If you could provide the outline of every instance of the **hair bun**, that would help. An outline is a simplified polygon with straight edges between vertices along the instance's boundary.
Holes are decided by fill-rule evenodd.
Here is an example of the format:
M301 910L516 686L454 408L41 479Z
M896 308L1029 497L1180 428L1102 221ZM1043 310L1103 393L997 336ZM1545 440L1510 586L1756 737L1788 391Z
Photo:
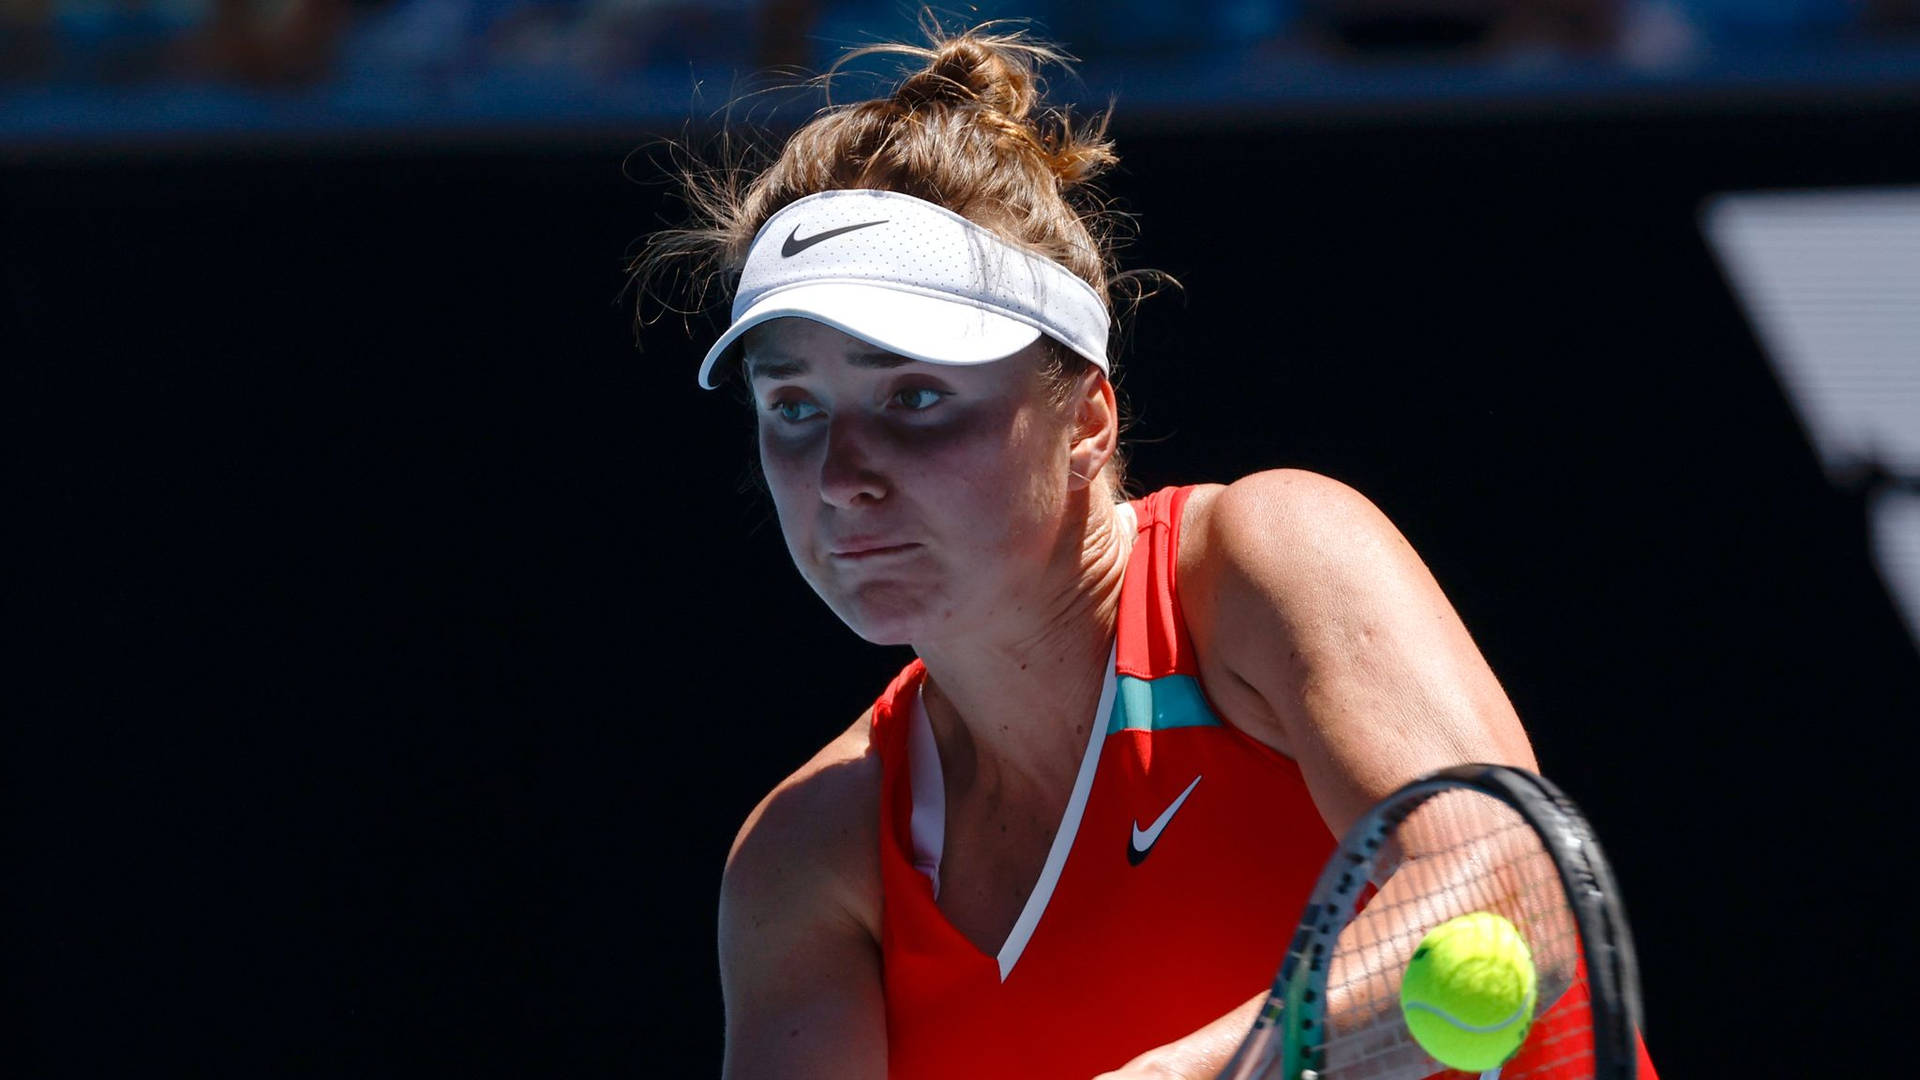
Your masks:
M994 48L990 43L971 37L958 37L941 42L931 53L927 67L907 78L894 94L894 101L910 110L931 106L977 106L1000 114L1012 120L1025 121L1040 95L1036 77L1024 54Z

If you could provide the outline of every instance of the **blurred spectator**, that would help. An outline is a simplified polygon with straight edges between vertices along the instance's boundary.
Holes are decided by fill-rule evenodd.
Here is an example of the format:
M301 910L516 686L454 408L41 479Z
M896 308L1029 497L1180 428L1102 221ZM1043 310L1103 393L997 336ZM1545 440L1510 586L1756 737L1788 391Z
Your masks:
M485 66L484 35L493 25L520 12L548 9L551 5L500 0L395 0L360 17L343 46L343 75L349 80L380 84L400 80L432 82Z
M50 76L55 60L55 48L51 0L0 0L0 85L15 81L40 81Z
M1891 35L1920 34L1920 0L1865 0L1865 10L1862 20L1862 28L1869 33Z
M397 0L389 8L356 28L349 44L347 66L353 75L434 77L492 72L559 86L604 84L650 70L683 71L688 67L743 66L750 55L758 0Z
M1620 32L1620 0L1301 0L1300 34L1318 49L1333 56L1350 59L1401 58L1429 55L1461 56L1488 59L1506 55L1548 53L1589 58L1612 53Z
M753 57L753 68L760 70L795 70L807 67L813 61L813 50L809 39L809 32L817 22L821 5L819 0L766 0L759 8L755 38L756 46Z
M594 65L603 77L650 68L684 71L691 67L745 67L752 59L756 34L756 15L764 0L595 0L585 11L577 32L582 42L591 48Z
M188 43L185 51L187 66L192 74L256 85L291 85L317 82L331 73L338 44L351 13L348 0L287 0L277 3L258 0L211 0L211 17L198 35Z
M1832 40L1858 18L1860 5L1854 0L1681 0L1681 6L1703 31L1711 44L1723 48L1776 51Z
M147 81L167 75L173 67L173 48L199 15L190 0L2 0L8 13L2 23L25 33L0 32L0 52L19 56L24 70L8 78L24 76L48 82L111 85Z

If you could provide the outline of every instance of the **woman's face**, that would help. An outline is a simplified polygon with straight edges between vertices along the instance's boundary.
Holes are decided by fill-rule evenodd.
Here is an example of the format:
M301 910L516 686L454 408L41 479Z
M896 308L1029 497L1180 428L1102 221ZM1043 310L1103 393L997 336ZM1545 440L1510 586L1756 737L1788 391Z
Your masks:
M873 643L898 644L980 632L996 618L1019 620L1060 546L1068 488L1070 425L1060 410L1050 404L1040 372L1041 343L1000 361L965 367L909 361L812 320L785 318L762 324L745 337L744 355L757 414L759 454L790 554L803 577L851 629Z

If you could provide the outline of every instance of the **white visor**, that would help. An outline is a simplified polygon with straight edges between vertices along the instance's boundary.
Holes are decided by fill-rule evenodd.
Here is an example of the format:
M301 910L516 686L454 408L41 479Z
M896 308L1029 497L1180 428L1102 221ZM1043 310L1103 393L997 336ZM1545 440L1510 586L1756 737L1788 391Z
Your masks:
M932 364L968 365L1000 360L1032 344L1044 332L1107 372L1108 311L1089 284L1058 263L1008 243L990 231L941 206L894 191L846 188L818 193L790 203L763 224L750 247L732 309L732 324L706 354L698 376L702 387L714 388L713 371L748 329L774 318L797 317L818 321L887 351Z

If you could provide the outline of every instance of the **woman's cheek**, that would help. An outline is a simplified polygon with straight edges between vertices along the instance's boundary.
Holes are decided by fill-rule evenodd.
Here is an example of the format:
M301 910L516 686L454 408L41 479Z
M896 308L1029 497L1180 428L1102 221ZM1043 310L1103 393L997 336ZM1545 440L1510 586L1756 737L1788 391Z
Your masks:
M773 502L779 524L791 558L804 571L807 564L808 539L800 533L812 520L812 516L804 512L807 496L804 471L787 455L781 453L762 435L760 447L760 464L762 478Z
M805 482L804 448L791 438L783 438L776 432L769 431L764 421L757 437L762 473L777 502L783 497L791 498Z

